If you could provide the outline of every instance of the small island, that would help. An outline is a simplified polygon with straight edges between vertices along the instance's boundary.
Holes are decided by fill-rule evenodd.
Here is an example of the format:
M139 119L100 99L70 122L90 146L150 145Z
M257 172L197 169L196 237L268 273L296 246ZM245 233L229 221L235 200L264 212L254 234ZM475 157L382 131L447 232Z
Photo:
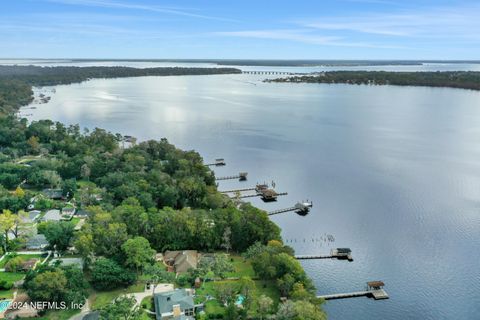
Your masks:
M311 83L334 84L378 85L418 86L458 88L476 90L480 90L480 72L471 71L461 72L396 72L374 71L334 71L327 72L265 80L265 82Z

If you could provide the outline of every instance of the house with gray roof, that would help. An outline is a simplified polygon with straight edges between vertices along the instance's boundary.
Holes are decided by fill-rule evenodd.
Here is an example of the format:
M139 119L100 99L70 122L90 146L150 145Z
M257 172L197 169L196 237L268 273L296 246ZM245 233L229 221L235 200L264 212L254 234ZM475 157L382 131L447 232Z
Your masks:
M171 291L162 293L158 293L154 294L154 304L155 308L156 320L191 320L195 319L195 305L192 297L186 289L178 289Z
M166 251L163 258L165 263L169 266L169 271L173 271L177 273L182 273L186 272L190 269L196 269L198 264L199 256L198 252L195 250L185 250L181 251Z
M60 210L55 209L47 211L47 213L43 216L42 220L45 221L59 221L63 218L62 217Z
M27 223L31 223L33 222L40 216L41 212L40 210L32 210L28 212L28 215L23 218L23 222Z
M36 234L28 239L26 246L26 249L29 250L42 250L46 248L49 244L47 240L43 234Z

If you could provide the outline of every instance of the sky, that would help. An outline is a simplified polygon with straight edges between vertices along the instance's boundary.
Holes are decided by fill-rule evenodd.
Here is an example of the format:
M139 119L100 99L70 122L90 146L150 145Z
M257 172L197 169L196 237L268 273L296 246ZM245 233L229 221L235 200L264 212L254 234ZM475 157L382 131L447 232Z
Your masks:
M0 5L0 58L63 58L164 59L411 59L472 60L480 58L480 1L414 0L240 0L233 1L191 0L185 1L121 0L1 0Z

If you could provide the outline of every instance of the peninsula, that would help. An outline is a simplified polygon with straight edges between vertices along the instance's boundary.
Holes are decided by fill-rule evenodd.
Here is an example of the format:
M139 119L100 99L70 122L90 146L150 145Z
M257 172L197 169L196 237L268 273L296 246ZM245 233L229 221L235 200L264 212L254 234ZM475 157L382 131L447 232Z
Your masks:
M44 120L30 122L18 116L18 109L32 100L32 86L72 83L94 78L111 78L124 76L238 73L237 69L161 68L145 69L96 67L92 68L58 67L48 68L26 67L2 67L0 79L0 269L0 299L4 299L0 315L16 318L18 303L27 301L66 304L73 307L56 311L33 307L28 310L30 316L45 319L67 319L82 312L79 316L98 316L102 319L118 319L119 314L128 319L149 319L153 313L158 318L176 308L191 319L198 312L198 319L260 319L289 312L291 319L325 319L321 298L316 297L316 289L296 258L292 248L283 244L279 227L270 220L267 213L249 204L234 200L217 191L214 174L197 152L179 150L165 139L136 142L134 138L111 133L99 128L82 132L79 126ZM79 309L86 301L90 309ZM173 301L182 301L181 308Z
M458 88L476 90L480 90L480 72L473 71L459 72L396 72L374 71L334 71L327 72L265 80L267 82L309 83L337 84L376 85L420 86Z

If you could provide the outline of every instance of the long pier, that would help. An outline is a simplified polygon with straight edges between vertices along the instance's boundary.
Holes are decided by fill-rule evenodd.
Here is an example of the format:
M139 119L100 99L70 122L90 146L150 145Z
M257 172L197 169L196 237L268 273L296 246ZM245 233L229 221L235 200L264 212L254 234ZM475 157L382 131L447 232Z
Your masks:
M264 194L260 193L256 193L258 194L241 195L238 197L234 196L230 197L231 199L242 198L260 197L264 198L267 201L273 201L273 198L265 198ZM288 195L288 193L286 192L283 192L279 193L275 193L275 200L277 196L281 196Z
M376 300L389 299L387 292L383 289L384 283L381 281L374 281L370 282L367 282L367 289L363 291L352 292L346 293L331 294L325 295L319 295L316 297L326 300L340 299L360 297L364 296L373 298Z
M205 166L225 166L226 164L225 160L222 158L218 158L220 159L215 159L215 161L216 162L212 163L205 164Z
M370 290L354 292L324 295L317 296L317 298L320 298L326 300L342 299L349 298L361 297L364 296L368 297L372 297L376 300L386 299L390 298L384 289L379 289L377 290Z
M274 215L288 212L293 211L297 212L298 214L305 215L309 213L310 208L312 208L313 204L312 202L297 202L294 207L285 208L272 211L269 212L268 215Z
M338 248L336 249L332 249L329 255L296 255L295 258L299 260L304 260L323 259L332 259L347 260L350 262L354 261L351 252L352 251L348 248Z
M237 175L227 176L220 177L216 177L215 180L223 180L240 179L238 180L243 181L247 180L247 177L248 173L246 172L241 172Z
M234 193L248 191L253 191L257 189L254 187L250 188L236 189L232 190L218 191L221 193Z

